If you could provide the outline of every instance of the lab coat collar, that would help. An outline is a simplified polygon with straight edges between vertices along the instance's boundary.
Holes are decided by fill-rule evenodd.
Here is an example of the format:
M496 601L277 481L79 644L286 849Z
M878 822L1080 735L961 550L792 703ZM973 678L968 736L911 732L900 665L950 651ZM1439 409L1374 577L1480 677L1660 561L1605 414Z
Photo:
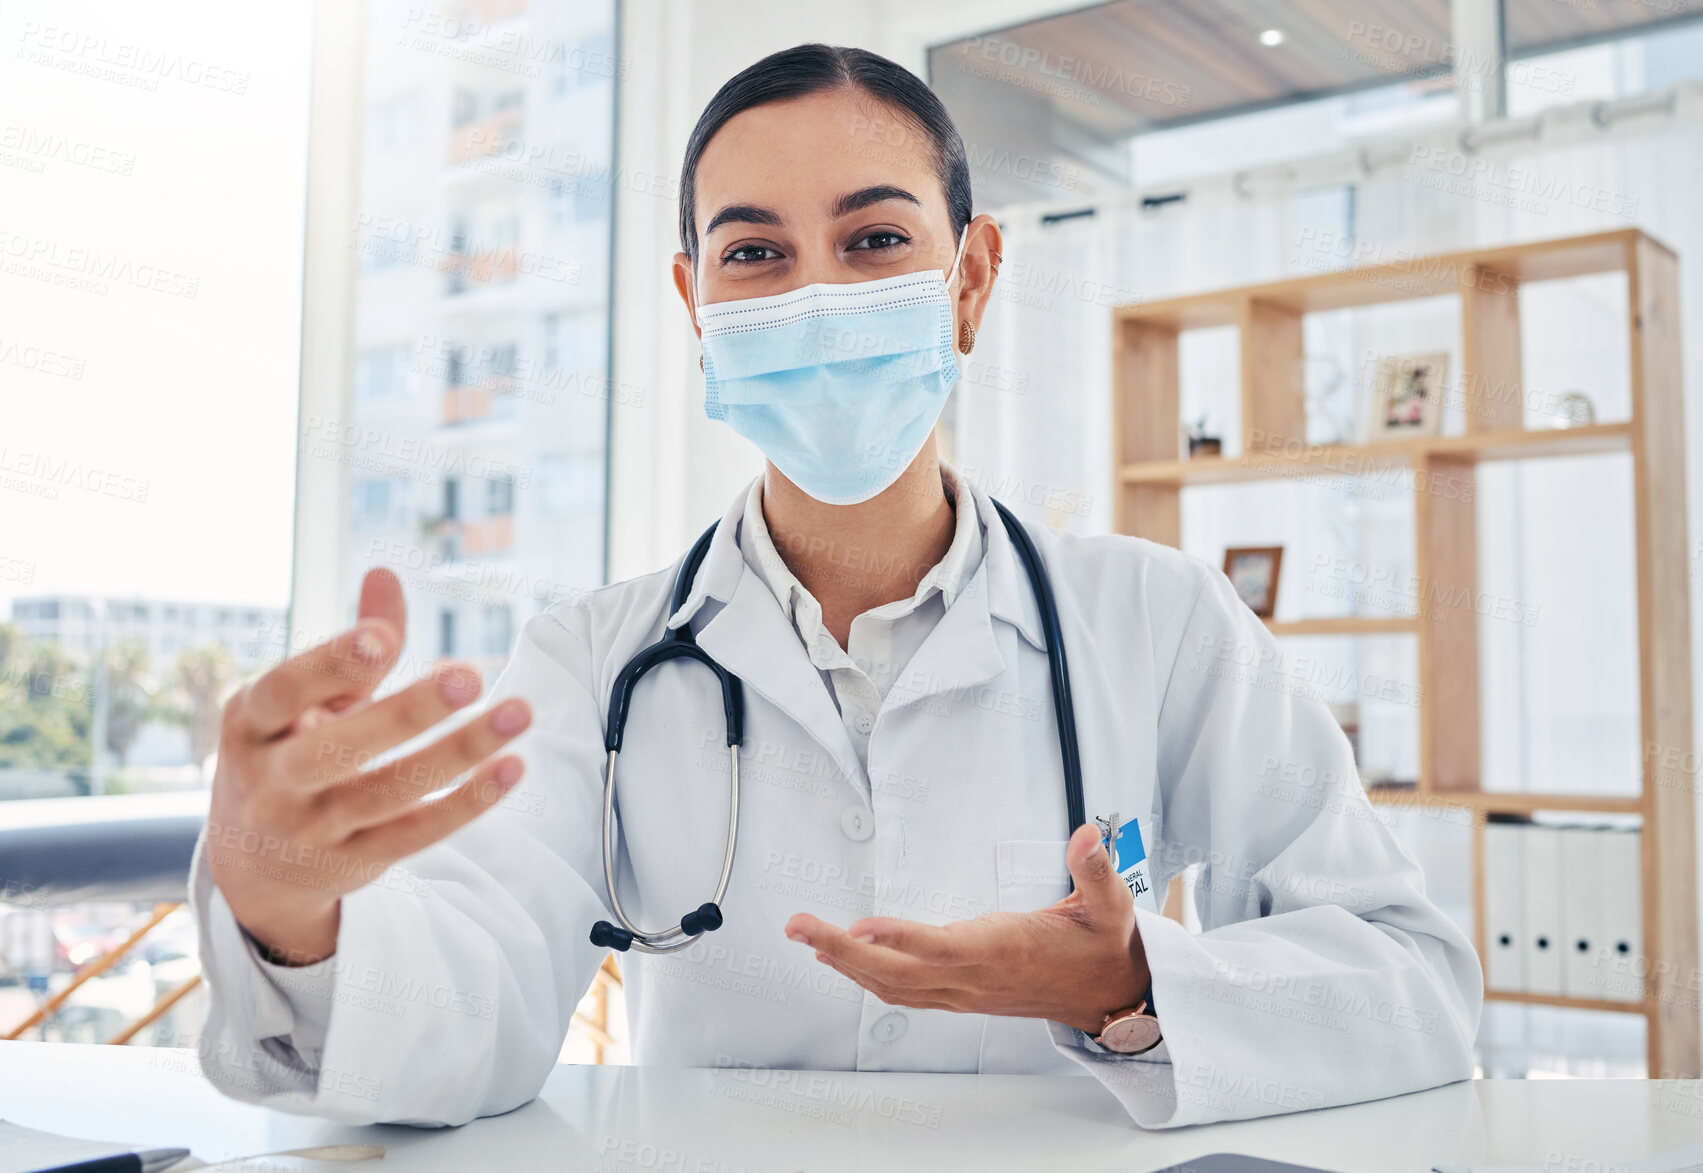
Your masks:
M733 501L719 523L686 603L667 620L670 628L692 621L699 611L721 604L696 630L696 642L732 675L794 720L834 761L842 773L868 798L869 783L834 701L791 622L772 590L745 560L739 545L739 531L750 484Z
M696 631L697 643L727 670L799 724L867 797L868 780L833 700L775 594L743 558L738 535L749 485L731 503L719 524L685 604L667 620L670 628L688 622L714 602L722 604ZM1000 675L1006 665L991 621L996 617L1015 626L1031 644L1041 648L1038 613L1017 555L990 500L960 476L959 504L967 487L986 535L982 562L887 693L887 706L900 707L932 696L977 687Z
M988 494L982 491L964 471L953 469L959 497L968 491L981 520L984 536L982 563L973 577L985 575L988 611L992 616L1014 625L1028 642L1037 649L1045 650L1038 606L1019 556ZM731 603L744 577L756 577L745 561L738 540L738 528L752 485L751 481L735 495L723 515L685 603L667 621L671 629L694 618L707 600Z
M1004 673L1006 663L994 625L995 618L1011 625L1032 645L1045 649L1040 634L1039 613L1018 555L990 498L975 488L963 474L951 470L960 511L967 500L973 501L984 537L982 558L954 601L895 680L885 699L889 707L897 707L940 694L958 693L984 685Z
M987 574L988 608L991 615L1014 626L1033 647L1044 651L1046 646L1041 624L1039 607L1020 557L1010 538L990 496L973 483L970 476L959 470L957 474L960 491L968 490L974 500L983 524L986 541L982 573ZM1038 548L1047 544L1035 536L1038 526L1031 524L1026 527Z

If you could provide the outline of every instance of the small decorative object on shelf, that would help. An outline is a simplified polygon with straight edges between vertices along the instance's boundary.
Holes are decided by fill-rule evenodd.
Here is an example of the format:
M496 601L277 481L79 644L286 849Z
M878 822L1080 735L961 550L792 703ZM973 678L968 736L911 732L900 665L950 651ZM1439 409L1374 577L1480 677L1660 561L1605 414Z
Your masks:
M1221 455L1222 447L1221 438L1207 433L1209 415L1203 414L1199 419L1187 426L1186 431L1189 455L1191 459L1198 456L1212 456Z
M1595 423L1595 413L1593 403L1584 392L1579 390L1571 390L1561 394L1556 403L1555 413L1550 420L1550 427L1563 429L1590 425Z
M1370 439L1375 441L1410 436L1433 436L1439 434L1449 356L1446 352L1410 356L1388 356L1379 360L1373 385L1369 425Z
M1250 548L1230 548L1226 550L1223 569L1240 599L1260 618L1273 618L1283 551L1283 546Z

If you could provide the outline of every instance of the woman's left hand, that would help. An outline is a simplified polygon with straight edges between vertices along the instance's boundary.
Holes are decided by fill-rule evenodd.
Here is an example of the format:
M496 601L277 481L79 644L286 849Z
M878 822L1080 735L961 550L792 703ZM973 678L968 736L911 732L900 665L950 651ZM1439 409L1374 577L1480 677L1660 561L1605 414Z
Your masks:
M1062 901L1031 913L997 912L940 927L883 917L861 919L843 930L810 914L795 914L786 925L787 938L815 947L819 959L890 1005L1054 1020L1098 1036L1107 1013L1136 1005L1148 986L1149 972L1135 919L1132 895L1113 867L1093 822L1078 828L1067 845L1067 862L1076 889Z

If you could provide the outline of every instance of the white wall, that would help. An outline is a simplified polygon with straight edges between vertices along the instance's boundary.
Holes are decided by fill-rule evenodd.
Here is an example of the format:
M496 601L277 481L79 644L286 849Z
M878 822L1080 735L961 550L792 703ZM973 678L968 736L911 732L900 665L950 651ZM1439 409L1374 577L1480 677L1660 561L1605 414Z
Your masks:
M737 490L762 466L757 451L727 428L704 417L697 344L670 277L671 258L678 247L677 173L689 133L704 105L728 78L765 54L812 40L861 47L883 54L925 76L928 46L1081 6L1074 0L875 0L831 4L770 0L626 0L620 54L625 68L618 127L613 375L623 390L613 410L610 576L614 581L653 570L678 557L701 528L718 518Z

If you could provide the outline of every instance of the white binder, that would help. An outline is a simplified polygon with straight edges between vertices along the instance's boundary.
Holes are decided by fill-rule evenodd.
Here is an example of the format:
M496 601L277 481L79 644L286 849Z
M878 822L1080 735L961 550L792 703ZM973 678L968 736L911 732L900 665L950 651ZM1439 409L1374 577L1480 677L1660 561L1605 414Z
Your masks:
M1605 837L1615 832L1591 828L1568 828L1560 831L1561 855L1562 990L1568 996L1604 999L1612 983L1614 966L1605 964L1608 946L1607 918L1605 911L1605 879L1600 845Z
M1558 995L1562 993L1561 906L1561 831L1557 828L1532 825L1521 828L1523 843L1523 935L1527 993Z
M1604 972L1604 997L1622 1001L1641 1001L1648 969L1644 954L1642 926L1640 831L1602 831L1599 847L1603 878L1606 960L1599 966Z
M1488 989L1522 993L1526 989L1521 891L1523 887L1523 825L1491 822L1484 826L1485 878L1485 976Z

